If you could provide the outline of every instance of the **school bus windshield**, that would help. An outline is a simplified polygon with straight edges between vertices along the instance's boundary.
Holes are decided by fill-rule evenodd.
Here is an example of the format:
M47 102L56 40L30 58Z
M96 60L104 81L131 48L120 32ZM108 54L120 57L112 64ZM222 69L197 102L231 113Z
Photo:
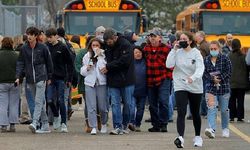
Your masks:
M231 33L235 35L249 35L250 33L250 13L248 12L202 12L202 21L203 19L202 27L203 31L207 34L212 34L221 35L229 33Z
M105 12L99 13L95 12L91 13L81 13L73 12L65 14L65 20L64 25L65 23L65 29L68 34L73 34L71 35L78 34L87 34L85 33L93 34L95 30L98 26L111 27L118 31L118 32L122 32L128 29L137 33L139 32L140 28L140 19L138 15L138 13L114 13L116 14L112 13Z

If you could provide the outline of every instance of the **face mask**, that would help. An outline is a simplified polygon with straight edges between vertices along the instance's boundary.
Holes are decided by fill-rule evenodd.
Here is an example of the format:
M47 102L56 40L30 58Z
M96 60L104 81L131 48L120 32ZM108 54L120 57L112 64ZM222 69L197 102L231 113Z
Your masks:
M218 56L219 52L220 51L216 51L212 50L214 51L210 51L211 56L216 57Z
M190 45L186 42L188 41L179 41L180 48L186 48Z

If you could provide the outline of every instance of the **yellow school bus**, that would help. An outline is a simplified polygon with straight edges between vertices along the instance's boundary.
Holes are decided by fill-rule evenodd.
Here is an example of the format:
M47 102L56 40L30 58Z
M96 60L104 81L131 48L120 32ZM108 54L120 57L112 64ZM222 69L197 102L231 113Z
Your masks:
M182 31L188 31L195 32L201 30L205 32L207 36L206 39L209 41L213 40L217 40L220 38L224 38L227 33L233 34L234 38L238 38L241 42L244 49L248 49L250 46L250 0L204 0L204 1L188 6L185 10L178 14L176 20L176 29Z
M117 31L122 33L126 30L130 30L138 34L143 32L144 28L143 27L143 21L142 10L138 3L134 1L130 0L74 0L67 3L64 8L63 13L63 25L67 34L70 38L71 35L81 35L81 46L85 48L86 35L94 35L95 30L98 26L111 27ZM145 28L145 22L144 25Z

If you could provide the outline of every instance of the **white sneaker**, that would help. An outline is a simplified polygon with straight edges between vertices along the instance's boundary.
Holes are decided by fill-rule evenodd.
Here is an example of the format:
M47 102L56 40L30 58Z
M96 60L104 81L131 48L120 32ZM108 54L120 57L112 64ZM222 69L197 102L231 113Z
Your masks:
M58 117L54 117L53 127L55 131L56 130L59 129L61 126L61 120L60 116Z
M195 136L193 140L195 148L196 147L202 147L203 143L202 137L200 136Z
M62 123L61 128L61 132L63 133L67 133L68 132L67 125L64 123Z
M228 138L230 136L230 132L228 128L226 128L222 130L222 137Z
M211 128L206 128L205 131L205 135L210 138L215 138L215 131Z
M97 133L96 128L92 128L91 133L91 135L96 135Z
M128 129L124 129L122 130L124 134L129 134L129 130Z
M31 123L29 126L29 130L30 129L32 133L36 133L36 124L35 123Z
M105 124L101 126L101 131L99 132L103 133L107 133L107 125Z
M174 144L175 144L177 148L184 148L184 140L182 136L180 136L176 138L174 142Z
M50 133L51 132L49 126L49 124L47 123L42 125L41 129L37 130L36 129L36 133L41 134Z

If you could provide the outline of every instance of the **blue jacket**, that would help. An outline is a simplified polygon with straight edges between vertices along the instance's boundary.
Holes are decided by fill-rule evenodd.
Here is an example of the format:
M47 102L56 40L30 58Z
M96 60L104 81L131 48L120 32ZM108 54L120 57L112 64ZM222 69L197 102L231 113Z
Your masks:
M141 60L136 60L134 61L135 69L136 79L134 92L134 96L137 97L146 97L147 95L146 75L146 64L145 59L139 59Z

